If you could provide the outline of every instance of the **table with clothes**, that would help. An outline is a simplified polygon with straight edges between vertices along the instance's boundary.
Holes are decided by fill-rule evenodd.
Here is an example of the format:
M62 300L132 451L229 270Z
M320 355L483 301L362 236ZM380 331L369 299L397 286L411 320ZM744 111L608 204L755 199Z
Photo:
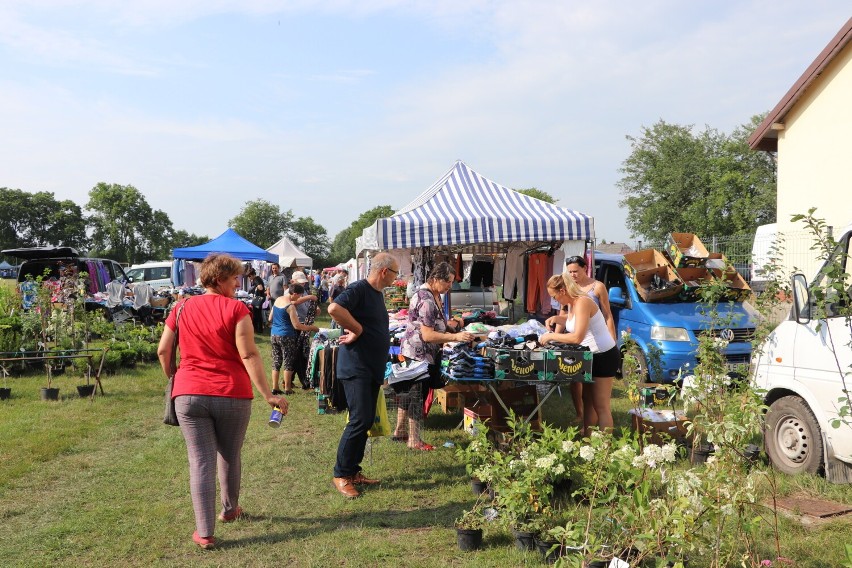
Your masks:
M485 394L476 396L464 405L473 413L480 407L478 415L488 417L491 427L504 430L510 409L528 423L540 419L539 412L546 400L563 385L575 382L591 382L592 353L586 348L578 345L550 344L542 346L538 342L538 337L547 331L536 319L516 326L501 326L488 331L486 339L475 344L456 344L445 346L443 374L448 380L461 384L476 384L486 387ZM471 323L466 329L475 333L488 330Z

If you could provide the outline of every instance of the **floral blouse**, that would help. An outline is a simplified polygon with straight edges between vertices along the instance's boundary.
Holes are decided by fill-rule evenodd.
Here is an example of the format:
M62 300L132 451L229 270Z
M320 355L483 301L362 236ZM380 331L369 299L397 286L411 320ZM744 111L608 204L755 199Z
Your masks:
M424 285L418 289L411 300L408 314L409 322L405 334L402 339L400 352L403 356L420 361L425 361L430 364L436 364L440 362L441 344L424 342L422 336L422 327L427 326L438 332L446 332L448 323L441 307L436 301L432 292Z

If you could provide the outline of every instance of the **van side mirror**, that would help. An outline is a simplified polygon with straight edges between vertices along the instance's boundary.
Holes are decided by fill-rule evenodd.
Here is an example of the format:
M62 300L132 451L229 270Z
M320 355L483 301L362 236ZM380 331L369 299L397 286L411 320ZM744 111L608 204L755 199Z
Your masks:
M624 307L626 304L626 299L624 295L623 290L619 287L613 287L609 289L608 294L610 304L620 307Z
M810 292L804 274L794 274L791 280L791 286L793 294L793 314L795 319L798 323L805 324L811 320L810 311Z

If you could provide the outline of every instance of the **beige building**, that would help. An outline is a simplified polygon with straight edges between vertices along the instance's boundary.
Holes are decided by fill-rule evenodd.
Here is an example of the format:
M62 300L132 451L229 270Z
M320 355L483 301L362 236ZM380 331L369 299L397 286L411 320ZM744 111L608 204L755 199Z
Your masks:
M803 225L790 223L793 214L803 214L813 207L817 208L815 215L834 228L835 236L852 221L852 137L848 134L852 126L852 18L850 18L772 110L749 139L751 149L777 152L777 211L778 233L786 236L789 250L799 249L799 245L792 242L801 238ZM810 277L817 267L813 258L804 266L789 257L784 263L790 269L794 264Z

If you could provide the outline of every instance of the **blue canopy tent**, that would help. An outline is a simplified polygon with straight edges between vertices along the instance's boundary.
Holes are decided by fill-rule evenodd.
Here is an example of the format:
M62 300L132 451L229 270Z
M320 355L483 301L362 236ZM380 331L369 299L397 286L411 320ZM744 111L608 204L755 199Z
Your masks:
M594 239L594 221L592 217L574 210L563 208L520 193L494 182L478 173L461 161L457 161L449 171L418 197L390 217L379 219L355 241L358 255L370 250L409 249L424 247L446 247L458 250L499 250L520 242L546 242L585 241Z
M192 247L179 248L173 249L172 255L174 259L203 260L208 254L216 252L229 254L241 260L262 260L268 262L278 262L278 255L265 250L254 244L229 228L218 237L204 244Z

